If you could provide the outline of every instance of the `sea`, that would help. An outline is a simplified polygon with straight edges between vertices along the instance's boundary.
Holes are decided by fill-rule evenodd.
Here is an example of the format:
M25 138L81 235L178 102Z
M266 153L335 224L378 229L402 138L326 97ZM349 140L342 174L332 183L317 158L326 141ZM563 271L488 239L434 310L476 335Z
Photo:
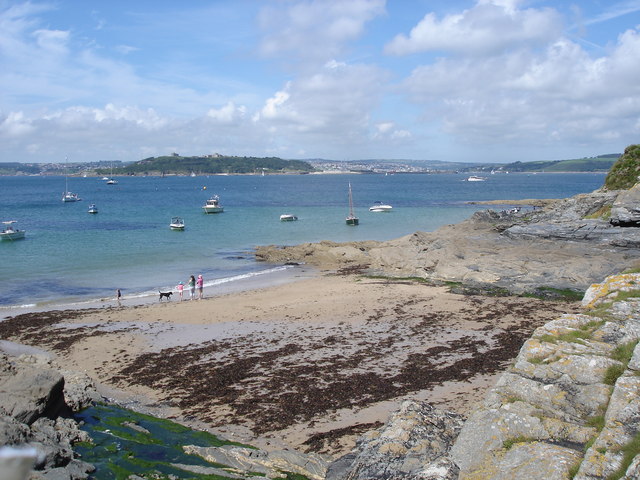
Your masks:
M479 210L490 208L501 210L503 206L472 203L489 200L515 200L533 198L563 198L595 190L603 185L605 173L517 173L486 175L486 182L468 182L464 174L397 174L373 174L241 175L118 177L118 185L109 185L98 177L0 176L0 221L16 220L18 228L27 230L24 240L0 241L0 318L31 311L113 305L117 288L122 291L124 305L157 301L159 291L172 291L180 281L186 283L190 275L204 275L206 296L225 293L241 285L268 285L294 273L296 266L258 263L252 253L258 245L289 245L326 240L338 242L393 239L418 231L433 231L441 226L460 222ZM205 215L201 206L213 195L218 195L225 212ZM354 213L361 220L358 226L347 225L349 183L352 187ZM82 198L81 202L63 203L61 199L66 181L70 190ZM369 207L378 201L392 205L394 210L384 213L369 213ZM183 217L186 226L184 231L170 230L169 224L173 216ZM298 221L280 222L281 214L296 214ZM97 205L99 214L88 214L89 204Z

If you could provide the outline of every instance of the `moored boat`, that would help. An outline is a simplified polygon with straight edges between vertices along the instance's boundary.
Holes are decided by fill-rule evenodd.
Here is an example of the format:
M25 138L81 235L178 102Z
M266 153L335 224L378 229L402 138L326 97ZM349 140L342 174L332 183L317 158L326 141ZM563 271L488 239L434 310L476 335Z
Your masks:
M2 231L0 231L0 240L15 240L24 238L26 231L14 227L13 224L18 222L14 220L9 221L2 221L3 225L5 225Z
M214 213L219 213L223 212L223 207L219 203L219 197L216 195L206 201L205 205L201 206L206 214Z
M184 230L185 228L185 224L183 219L179 217L174 217L171 219L170 228L173 230Z
M67 191L64 191L62 197L62 202L68 203L69 202L76 202L81 200L81 198L79 198L78 194Z
M98 210L95 204L90 204L88 211L88 213L93 214L97 214L98 212Z
M292 214L284 214L280 215L280 220L283 221L294 221L298 220L298 217Z
M487 179L484 177L472 175L467 178L468 183L469 182L477 182L484 181Z
M65 190L63 193L62 198L62 202L67 203L80 201L81 199L78 195L78 194L73 193L68 190L68 173L67 175L65 171ZM65 159L65 166L67 162L67 159Z
M391 211L393 207L392 206L387 204L382 204L384 203L378 201L373 203L375 204L369 208L370 213L371 212L389 212Z
M351 184L349 183L348 195L349 201L349 214L346 218L346 224L349 225L354 226L359 225L359 221L358 217L356 217L353 211L353 204Z

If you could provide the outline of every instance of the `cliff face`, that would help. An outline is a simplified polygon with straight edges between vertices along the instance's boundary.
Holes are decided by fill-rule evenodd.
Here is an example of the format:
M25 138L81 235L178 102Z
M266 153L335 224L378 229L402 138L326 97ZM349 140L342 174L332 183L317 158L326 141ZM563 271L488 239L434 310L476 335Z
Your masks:
M566 479L587 480L614 478L640 479L640 349L637 345L640 335L640 274L614 275L589 289L583 301L588 313L577 315L566 315L538 329L522 348L512 367L507 370L485 399L461 426L455 420L455 415L430 410L428 406L417 402L404 405L383 428L362 438L354 452L330 466L328 478L332 480L390 478L401 479L519 480L562 480ZM406 460L418 454L421 461L412 463Z

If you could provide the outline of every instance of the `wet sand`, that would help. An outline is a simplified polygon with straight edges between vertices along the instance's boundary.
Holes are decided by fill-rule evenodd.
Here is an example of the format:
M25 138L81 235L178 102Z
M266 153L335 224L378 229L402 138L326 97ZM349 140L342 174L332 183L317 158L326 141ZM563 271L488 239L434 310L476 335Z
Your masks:
M564 313L580 310L577 303L556 303L528 298L465 296L449 293L447 289L410 281L393 281L327 272L290 283L221 295L198 301L173 301L146 305L27 313L0 322L0 339L37 347L52 353L60 367L86 372L99 382L103 395L126 402L135 399L137 408L211 430L233 440L245 441L266 448L288 447L336 456L351 450L359 434L380 426L405 398L422 399L444 409L466 414L494 382L536 327Z

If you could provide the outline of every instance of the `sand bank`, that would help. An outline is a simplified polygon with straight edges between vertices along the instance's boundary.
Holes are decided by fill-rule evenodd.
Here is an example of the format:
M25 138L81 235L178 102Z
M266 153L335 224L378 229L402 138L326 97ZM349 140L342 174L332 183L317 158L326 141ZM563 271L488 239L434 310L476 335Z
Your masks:
M1 339L37 346L55 354L57 362L65 368L85 371L102 384L104 394L117 398L134 397L149 405L150 411L207 427L231 439L250 442L266 448L288 446L301 450L338 455L352 449L356 436L381 424L404 398L420 398L446 409L464 413L478 400L536 327L579 306L514 297L496 298L450 294L446 289L409 281L392 281L327 273L285 284L216 296L199 301L173 301L140 306L30 313L0 322Z

